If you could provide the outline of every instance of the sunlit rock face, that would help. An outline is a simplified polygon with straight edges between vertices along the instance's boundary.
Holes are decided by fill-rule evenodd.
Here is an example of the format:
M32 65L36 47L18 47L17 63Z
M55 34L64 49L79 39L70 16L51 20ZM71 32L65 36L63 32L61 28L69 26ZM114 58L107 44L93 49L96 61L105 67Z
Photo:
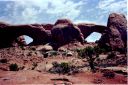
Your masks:
M73 22L71 20L67 19L59 19L54 23L56 24L38 24L20 25L11 25L4 23L1 22L0 25L0 48L12 46L12 42L18 37L22 35L26 35L32 38L33 40L33 42L28 45L36 45L49 43L54 47L52 48L57 48L65 44L69 43L74 40L76 40L82 43L84 42L84 38L85 40L91 33L96 32L100 33L101 35L101 37L99 41L98 42L99 46L104 47L111 47L113 51L114 50L121 49L125 47L126 47L127 35L127 30L126 32L127 26L127 21L124 15L120 14L112 13L109 17L107 26L98 25L92 24L83 23L73 24Z

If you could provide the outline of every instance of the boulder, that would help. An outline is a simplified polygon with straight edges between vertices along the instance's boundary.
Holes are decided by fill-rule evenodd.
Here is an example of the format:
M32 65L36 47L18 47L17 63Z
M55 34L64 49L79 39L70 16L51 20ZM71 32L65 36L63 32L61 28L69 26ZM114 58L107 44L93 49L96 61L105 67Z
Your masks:
M53 42L57 44L58 47L56 47L56 45L52 46L56 48L57 48L63 45L69 43L74 40L76 40L82 43L84 42L84 39L82 34L81 33L81 32L78 27L77 27L73 25L68 26L70 25L63 25L59 24L59 25L54 26L52 30L51 29L51 33L53 41Z
M14 46L20 46L27 45L26 41L25 40L24 35L22 35L20 36L13 41L12 44Z

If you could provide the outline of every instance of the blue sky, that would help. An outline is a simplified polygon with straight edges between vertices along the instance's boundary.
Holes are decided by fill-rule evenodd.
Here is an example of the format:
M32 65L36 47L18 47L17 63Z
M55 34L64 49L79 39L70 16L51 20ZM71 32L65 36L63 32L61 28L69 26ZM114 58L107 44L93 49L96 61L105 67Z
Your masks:
M113 12L122 13L126 15L127 15L127 0L0 0L0 21L3 21L14 24L21 24L40 23L55 23L56 20L60 18L67 18L71 19L74 23L78 23L82 22L93 23L97 24L106 25L109 14ZM98 36L96 37L91 37L88 39L86 40L90 41L94 41L101 35L97 33L93 33L93 36ZM28 37L27 40L29 40Z

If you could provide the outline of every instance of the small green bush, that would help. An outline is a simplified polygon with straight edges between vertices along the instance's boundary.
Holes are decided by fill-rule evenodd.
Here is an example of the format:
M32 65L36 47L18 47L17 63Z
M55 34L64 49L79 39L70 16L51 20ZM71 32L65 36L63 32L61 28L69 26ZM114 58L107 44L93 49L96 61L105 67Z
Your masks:
M64 62L63 61L60 65L60 66L63 70L63 73L68 73L70 71L70 67L68 63Z
M10 71L18 71L19 69L17 64L16 63L14 64L10 64L9 67Z
M56 51L49 51L48 54L49 52L50 56L57 56L58 54L58 52Z

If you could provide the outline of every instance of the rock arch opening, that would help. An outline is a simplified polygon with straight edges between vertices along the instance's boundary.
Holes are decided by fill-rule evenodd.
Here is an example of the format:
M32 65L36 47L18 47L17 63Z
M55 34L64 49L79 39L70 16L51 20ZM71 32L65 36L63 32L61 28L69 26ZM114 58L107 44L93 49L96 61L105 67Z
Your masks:
M92 32L86 39L85 37L85 41L90 42L96 42L97 41L101 38L102 34L97 32Z
M24 35L25 41L27 45L33 42L35 40L33 38L27 35Z
M27 45L28 45L33 42L33 38L27 35L21 35L17 37L12 43L13 46L19 46L24 45L22 46Z

